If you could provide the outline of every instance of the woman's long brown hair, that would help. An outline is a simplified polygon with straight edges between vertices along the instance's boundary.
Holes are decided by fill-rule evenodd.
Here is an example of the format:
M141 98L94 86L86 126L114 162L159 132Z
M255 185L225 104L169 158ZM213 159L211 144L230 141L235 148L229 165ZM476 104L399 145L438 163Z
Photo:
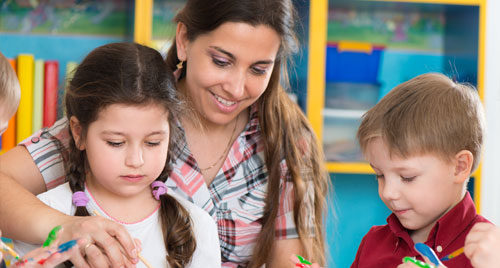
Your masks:
M153 104L161 105L167 111L170 129L169 144L177 138L177 126L173 123L181 108L181 104L177 97L173 76L167 67L162 57L156 50L134 43L113 43L96 48L85 58L77 68L68 86L65 98L65 105L67 118L76 117L82 129L82 139L84 139L89 126L93 122L97 120L100 111L112 104L123 104L142 107ZM196 242L192 228L191 218L187 210L172 196L165 194L160 197L161 206L160 213L165 244L167 252L166 259L170 267L174 268L183 267L190 262L196 247ZM72 135L68 151L65 155L65 161L66 177L73 192L85 190L85 174L89 169L85 151L79 150ZM167 160L164 168L157 180L166 181L171 170L170 162L172 158L171 146L169 146ZM85 207L77 207L75 216L90 216Z
M263 131L265 159L268 175L268 191L262 224L262 229L248 267L260 267L269 260L275 240L275 221L278 213L280 190L281 160L285 157L289 176L294 186L294 220L306 257L323 265L325 261L325 250L323 220L326 202L325 198L329 185L322 151L307 119L297 104L291 101L279 81L288 82L287 62L290 55L298 50L298 44L294 29L296 18L296 13L291 0L188 0L185 7L178 13L174 20L186 25L188 40L193 41L200 35L214 30L225 22L240 22L252 25L265 25L275 30L282 39L269 84L258 102L259 123ZM178 61L175 41L168 52L166 62L173 71ZM314 219L313 227L307 217L310 213ZM306 203L311 205L312 212L307 210ZM314 194L309 196L312 186ZM181 78L185 76L185 67Z

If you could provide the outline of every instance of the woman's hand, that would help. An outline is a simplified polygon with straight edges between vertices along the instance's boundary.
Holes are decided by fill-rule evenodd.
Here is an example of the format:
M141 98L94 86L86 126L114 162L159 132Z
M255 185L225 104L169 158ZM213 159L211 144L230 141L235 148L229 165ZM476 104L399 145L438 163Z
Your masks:
M500 228L488 223L476 223L468 234L466 238L464 249L464 253L471 262L472 266L476 268L485 268L498 267L500 264Z
M138 260L138 254L139 250L135 245L127 230L122 225L102 217L68 217L68 221L61 225L64 229L59 233L60 239L68 240L78 238L85 238L87 242L79 247L78 253L73 255L70 259L76 267L80 267L84 268L91 267L134 267Z

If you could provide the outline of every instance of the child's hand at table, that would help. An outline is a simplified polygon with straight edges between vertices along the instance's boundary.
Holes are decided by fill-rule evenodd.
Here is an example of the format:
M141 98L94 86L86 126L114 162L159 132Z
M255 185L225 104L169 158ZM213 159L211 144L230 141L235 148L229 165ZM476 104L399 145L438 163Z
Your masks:
M464 253L471 262L472 266L476 268L487 268L498 267L500 264L500 228L489 223L476 223L472 228L465 240Z
M320 268L320 265L317 263L312 263L311 265L303 264L302 264L297 256L298 255L291 255L290 259L293 264L294 262L296 268Z

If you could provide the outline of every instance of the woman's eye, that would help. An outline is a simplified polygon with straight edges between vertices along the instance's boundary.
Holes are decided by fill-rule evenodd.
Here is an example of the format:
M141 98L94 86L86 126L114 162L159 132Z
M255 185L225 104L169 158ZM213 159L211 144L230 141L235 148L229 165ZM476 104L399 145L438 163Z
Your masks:
M228 66L230 63L226 61L218 59L214 57L213 56L212 60L214 63L215 64L218 66L223 67Z
M256 67L252 67L251 69L254 74L258 75L262 75L266 73L267 71L267 69L260 68Z
M124 144L124 142L117 142L107 141L107 144L113 147L118 147Z

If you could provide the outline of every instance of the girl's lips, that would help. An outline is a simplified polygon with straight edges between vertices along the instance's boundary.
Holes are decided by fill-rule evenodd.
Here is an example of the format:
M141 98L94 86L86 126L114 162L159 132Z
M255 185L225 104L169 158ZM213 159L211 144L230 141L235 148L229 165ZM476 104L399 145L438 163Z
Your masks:
M143 179L145 177L142 175L125 175L120 177L123 178L125 180L132 182L137 182Z

